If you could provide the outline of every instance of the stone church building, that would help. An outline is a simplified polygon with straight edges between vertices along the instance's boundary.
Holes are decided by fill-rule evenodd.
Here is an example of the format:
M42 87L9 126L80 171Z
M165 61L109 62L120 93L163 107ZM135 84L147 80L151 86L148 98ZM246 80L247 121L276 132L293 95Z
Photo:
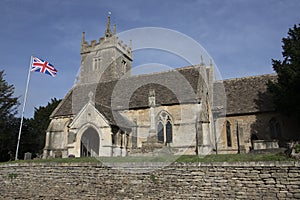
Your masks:
M277 148L281 141L292 139L298 129L291 126L292 123L275 112L266 84L269 80L276 81L276 75L264 75L217 81L215 79L213 63L207 66L202 62L198 65L184 67L162 72L142 75L131 75L133 57L131 44L127 45L117 37L115 25L112 32L109 16L104 36L97 41L86 42L83 32L81 44L81 58L80 75L77 81L51 115L51 121L47 131L44 152L44 157L64 157L73 156L77 157L96 156L128 156L182 154L198 154L202 155L218 153L237 153L248 152L254 149Z

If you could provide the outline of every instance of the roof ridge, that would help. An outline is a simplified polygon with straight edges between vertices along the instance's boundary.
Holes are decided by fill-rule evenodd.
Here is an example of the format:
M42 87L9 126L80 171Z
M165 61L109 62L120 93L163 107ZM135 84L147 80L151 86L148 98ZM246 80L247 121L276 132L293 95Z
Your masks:
M153 72L145 74L141 74L135 75L129 77L125 77L128 78L137 77L151 75L160 74L167 73L172 71L176 71L185 70L190 68L190 69L198 67L197 65L189 65L191 66L186 66L178 68L173 68L171 69L158 72Z
M189 66L186 66L178 68L174 68L169 70L159 72L155 72L143 74L134 75L125 77L123 78L121 77L120 79L116 80L112 80L106 81L95 83L88 83L80 84L81 83L77 84L81 86L83 85L98 84L104 83L115 82L116 82L120 80L126 80L134 78L138 78L143 77L156 75L160 74L164 74L169 73L173 71L179 71L177 72L184 70L192 69L195 68L193 69L200 67L199 65L193 65Z
M173 71L175 72L176 71L178 72L184 70L191 69L195 69L201 66L197 65L192 65L190 66L186 66L178 68L174 68L169 70L158 72L154 72L145 74L141 74L130 76L125 78L121 78L120 80L124 80L128 79L127 80L131 78L136 78L148 76L151 76L159 74L164 74L169 73Z
M273 74L268 74L256 75L241 77L240 77L225 79L217 81L216 82L232 81L247 79L254 78L265 77L269 76L267 77L275 77L278 75L275 73L271 73Z

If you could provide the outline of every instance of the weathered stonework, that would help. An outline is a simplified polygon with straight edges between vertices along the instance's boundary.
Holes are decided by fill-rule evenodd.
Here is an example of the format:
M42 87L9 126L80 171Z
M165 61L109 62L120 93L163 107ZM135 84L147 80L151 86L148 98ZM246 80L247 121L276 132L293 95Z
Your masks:
M174 163L161 169L162 163L140 163L137 169L142 169L151 170L151 172L137 173L130 173L118 170L112 167L105 166L100 163L67 163L57 164L53 163L37 164L4 164L0 165L0 178L1 186L0 195L1 199L116 199L300 199L300 162L248 162L244 163ZM133 172L134 169L130 163L123 163L124 167L129 166Z
M132 58L132 47L127 45L121 40L117 37L116 32L111 33L110 26L110 17L108 17L107 29L106 29L104 37L101 37L98 43L95 39L89 44L85 39L85 33L83 33L82 37L80 53L81 53L80 82L79 80L80 84L93 83L103 82L107 81L118 80L122 75L131 76Z
M44 158L50 157L87 156L135 156L150 150L156 151L160 147L168 147L171 154L199 154L204 155L214 153L247 153L251 150L255 150L255 139L263 143L260 147L269 146L267 141L274 141L272 147L284 147L289 140L299 140L300 125L296 122L280 115L275 111L271 96L267 89L268 81L276 81L277 76L273 74L230 79L222 81L216 81L212 62L207 67L201 58L200 64L157 73L131 76L132 60L132 44L127 45L118 38L115 26L113 33L110 29L110 16L104 34L98 41L94 40L89 43L85 40L85 36L83 32L80 51L81 57L80 76L75 84L51 115L51 122L47 131Z

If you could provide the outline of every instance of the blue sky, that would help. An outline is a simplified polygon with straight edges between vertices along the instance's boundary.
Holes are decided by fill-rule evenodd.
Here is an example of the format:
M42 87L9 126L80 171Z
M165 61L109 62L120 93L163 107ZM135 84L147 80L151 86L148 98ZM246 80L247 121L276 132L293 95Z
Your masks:
M0 70L4 69L6 74L5 79L15 86L15 94L19 97L22 104L29 64L31 55L33 54L52 63L59 71L57 77L53 78L49 76L37 73L31 74L27 105L25 111L25 117L32 117L35 107L47 104L53 97L62 98L73 85L77 73L80 65L80 51L81 32L86 31L86 40L90 41L103 36L108 12L112 12L112 23L116 23L118 32L124 31L135 28L148 27L161 27L178 31L192 38L202 45L211 56L218 67L224 79L236 77L273 73L271 59L281 59L281 39L287 35L287 31L295 24L300 23L300 0L208 0L191 0L183 1L175 0L153 1L129 0L125 1L119 0L110 1L92 0L81 1L77 0L0 0L0 7L0 53ZM143 54L136 52L134 65L143 63ZM144 62L149 62L146 57ZM154 62L158 61L152 58Z

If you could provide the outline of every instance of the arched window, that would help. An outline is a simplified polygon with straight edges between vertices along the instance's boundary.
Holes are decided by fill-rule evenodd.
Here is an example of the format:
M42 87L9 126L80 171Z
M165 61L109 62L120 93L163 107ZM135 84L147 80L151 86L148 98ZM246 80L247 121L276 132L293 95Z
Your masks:
M164 128L162 122L159 122L158 125L157 129L159 130L157 130L158 134L158 141L163 142L164 142Z
M166 143L171 143L172 141L172 125L170 121L167 121L166 128Z
M230 147L232 146L231 137L231 125L229 121L226 121L226 132L227 146Z
M158 118L157 133L157 137L158 141L166 144L168 143L172 143L173 137L173 129L172 120L170 116L166 111L163 111L159 113Z
M93 60L93 71L95 71L99 69L100 69L101 61L101 57L100 56L98 57L94 57Z
M276 139L280 138L281 134L281 126L279 122L276 118L272 118L269 122L270 131L271 135L271 139Z

